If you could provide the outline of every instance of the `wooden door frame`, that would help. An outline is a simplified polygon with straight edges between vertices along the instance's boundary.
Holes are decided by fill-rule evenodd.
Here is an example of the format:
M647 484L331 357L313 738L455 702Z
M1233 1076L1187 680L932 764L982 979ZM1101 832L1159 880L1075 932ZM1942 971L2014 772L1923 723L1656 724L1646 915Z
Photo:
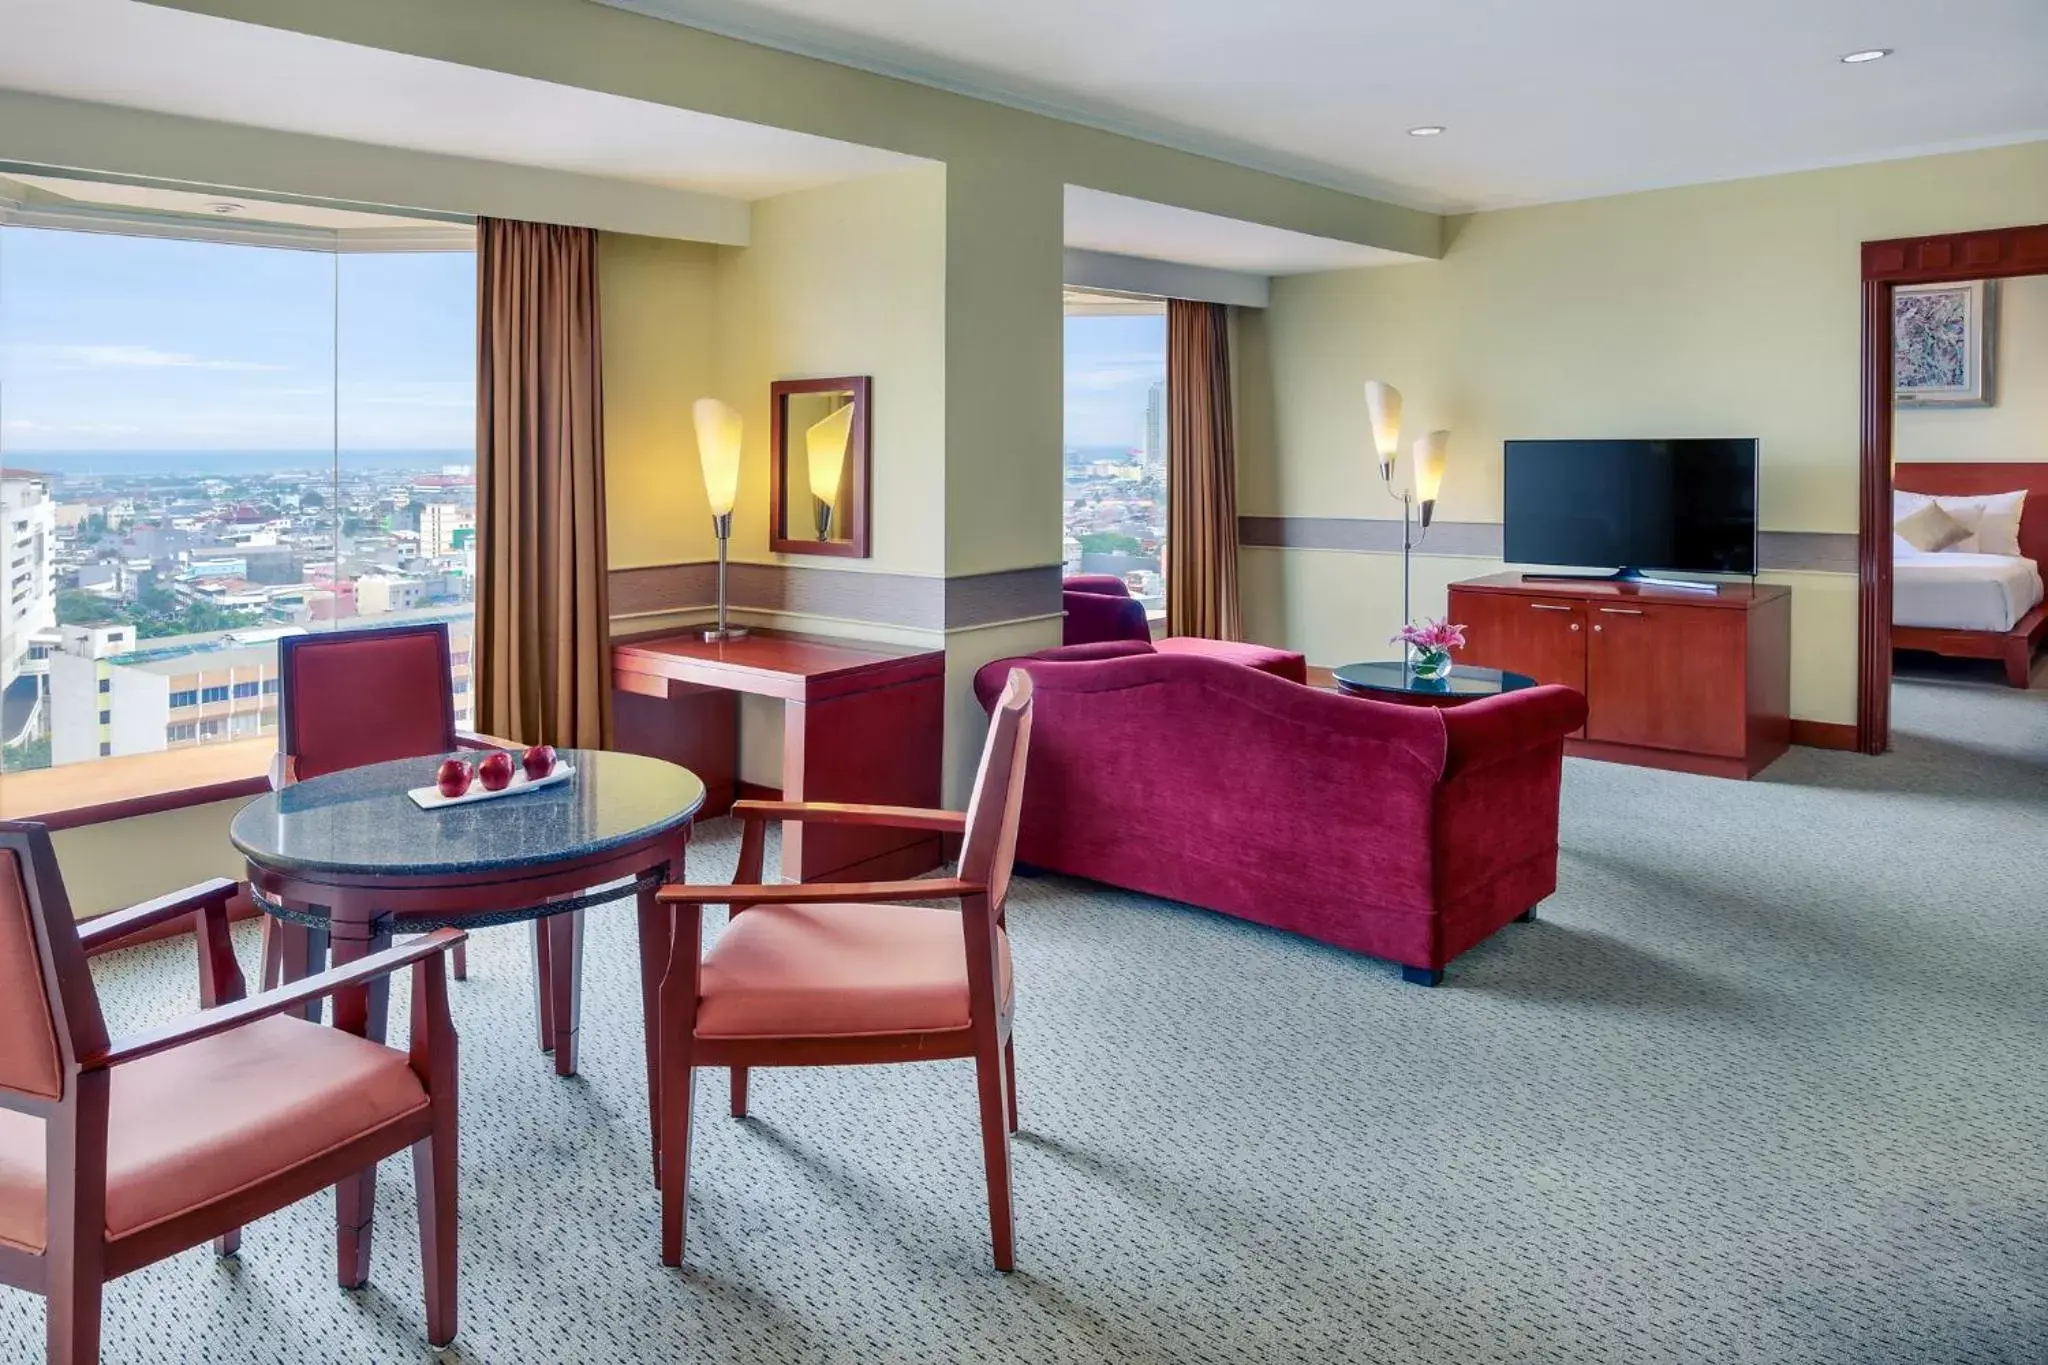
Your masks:
M1856 748L1865 754L1881 754L1888 748L1892 626L1893 292L1898 285L1953 282L2048 274L2048 224L1864 242L1861 249L1862 306L1861 447L1859 514L1859 638Z

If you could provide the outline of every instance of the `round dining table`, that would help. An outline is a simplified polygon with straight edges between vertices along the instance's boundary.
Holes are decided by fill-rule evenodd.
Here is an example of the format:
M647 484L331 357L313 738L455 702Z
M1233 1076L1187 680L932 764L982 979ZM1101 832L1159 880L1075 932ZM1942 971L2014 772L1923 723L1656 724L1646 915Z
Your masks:
M285 936L284 977L288 980L347 963L387 946L395 934L531 922L540 1041L563 1077L577 1072L583 909L636 898L650 1110L658 1071L657 994L668 956L670 913L654 897L665 881L680 881L693 818L705 799L705 785L689 770L653 757L573 748L558 755L573 772L565 781L490 799L423 810L408 791L433 787L442 758L470 753L392 760L310 778L258 797L236 814L229 837L246 862L252 898L261 912L299 931ZM381 1041L385 1037L389 987L383 983L334 995L335 1026Z

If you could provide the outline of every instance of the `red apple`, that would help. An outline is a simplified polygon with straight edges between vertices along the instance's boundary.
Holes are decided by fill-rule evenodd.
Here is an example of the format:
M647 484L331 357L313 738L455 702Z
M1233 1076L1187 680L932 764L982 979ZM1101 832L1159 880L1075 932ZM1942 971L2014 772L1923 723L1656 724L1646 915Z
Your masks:
M544 744L526 748L521 760L524 771L529 780L538 780L546 777L553 771L557 758L556 750L550 745Z
M460 758L451 757L444 760L438 769L436 785L441 794L447 797L457 797L465 793L470 786L474 771L470 763Z
M477 769L478 777L485 789L494 792L503 790L511 781L515 770L511 754L505 751L495 751L479 763Z

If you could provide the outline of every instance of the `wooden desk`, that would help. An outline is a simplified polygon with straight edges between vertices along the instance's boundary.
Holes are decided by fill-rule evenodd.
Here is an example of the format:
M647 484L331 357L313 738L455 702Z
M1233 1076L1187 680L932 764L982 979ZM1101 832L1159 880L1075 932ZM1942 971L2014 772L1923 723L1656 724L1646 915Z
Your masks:
M628 637L614 644L615 748L670 760L696 772L707 784L706 816L724 812L734 799L738 756L738 694L780 698L784 709L782 799L935 807L940 804L944 716L944 652L762 630L742 640L710 644L691 631ZM782 875L804 881L890 879L917 875L940 865L942 854L938 836L905 831L785 824L782 848Z

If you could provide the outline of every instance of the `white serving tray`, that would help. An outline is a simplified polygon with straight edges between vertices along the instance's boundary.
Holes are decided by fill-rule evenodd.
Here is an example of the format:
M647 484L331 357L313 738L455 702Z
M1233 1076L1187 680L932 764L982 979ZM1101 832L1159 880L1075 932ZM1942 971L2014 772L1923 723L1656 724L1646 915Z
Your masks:
M420 808L429 810L512 796L565 782L575 775L575 768L558 759L554 769L546 776L537 780L528 778L515 760L515 771L512 781L498 791L485 789L479 779L473 778L470 788L461 795L452 797L443 795L436 784L410 789L407 794Z

